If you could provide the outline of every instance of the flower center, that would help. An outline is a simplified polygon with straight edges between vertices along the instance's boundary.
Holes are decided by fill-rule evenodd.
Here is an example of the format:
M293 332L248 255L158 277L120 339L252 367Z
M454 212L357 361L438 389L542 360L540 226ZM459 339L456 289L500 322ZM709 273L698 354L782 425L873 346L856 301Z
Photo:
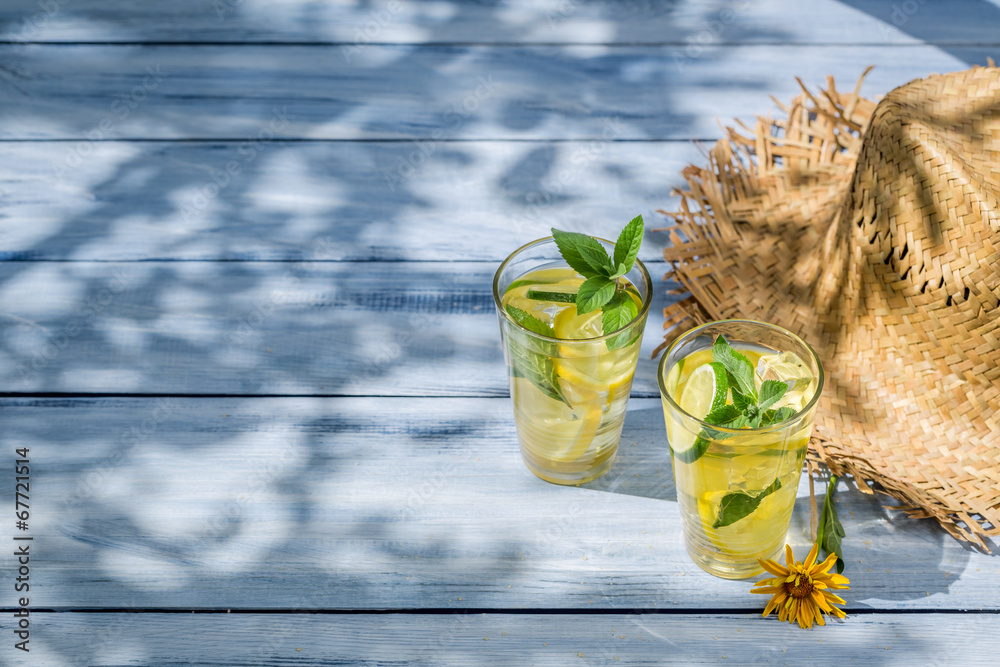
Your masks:
M812 592L814 588L811 577L799 573L792 582L786 583L786 589L789 595L794 598L801 598L809 596Z

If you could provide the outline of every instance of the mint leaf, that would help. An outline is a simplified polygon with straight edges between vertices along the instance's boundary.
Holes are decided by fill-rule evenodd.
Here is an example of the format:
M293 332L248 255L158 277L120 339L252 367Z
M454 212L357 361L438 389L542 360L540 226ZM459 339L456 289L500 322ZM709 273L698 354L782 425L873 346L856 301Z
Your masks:
M604 276L593 276L584 281L581 285L577 294L576 303L577 314L581 315L596 310L609 302L615 294L615 283Z
M640 215L629 222L620 234L615 245L614 254L614 265L626 267L622 275L631 269L637 256L642 242L644 227L642 216Z
M732 438L737 435L729 430L725 432L716 430L709 427L703 427L697 438L709 441L719 441ZM747 417L740 413L735 419L714 425L729 429L738 430L748 425Z
M833 499L837 481L837 476L831 476L828 486L817 534L817 541L827 556L834 552L837 556L836 569L838 573L842 573L845 566L842 550L842 538L847 535L839 519Z
M769 426L780 423L790 418L795 415L795 409L790 406L784 406L776 410L769 410L765 411L762 426Z
M612 280L616 280L618 278L623 276L630 270L626 268L624 264L619 264L617 268L613 274L609 276Z
M733 403L741 412L745 411L748 407L753 405L753 401L739 391L736 380L731 374L727 373L727 378L730 384L730 388L732 393Z
M508 350L513 376L526 378L544 394L555 400L559 400L571 407L569 400L564 396L559 384L552 356L556 352L555 344L548 341L538 341L521 332L513 332L508 339ZM524 328L537 334L554 337L554 331L552 327L524 310L508 304L506 310L514 320Z
M576 271L586 278L600 275L606 277L610 276L614 271L614 267L604 248L596 239L580 233L559 231L553 228L551 233L564 260Z
M762 384L759 391L760 396L757 405L761 410L765 410L778 401L788 391L788 386L785 382L774 380L765 380Z
M635 319L638 313L638 306L628 293L617 292L603 309L602 318L602 330L606 335L624 328ZM632 330L623 332L606 340L607 347L611 351L625 347L633 343L641 335L642 329L635 326Z
M769 486L756 495L752 495L741 491L727 493L722 499L717 517L712 527L719 528L728 526L744 518L756 510L763 499L781 488L780 480L776 478Z
M633 299L626 294L616 293L612 297L604 307L602 318L603 332L606 335L614 332L627 326L638 315L638 308Z
M704 417L703 421L714 425L728 427L727 424L736 420L742 415L742 411L735 405L731 404L726 404L710 412Z
M512 367L511 372L516 377L521 377L529 381L544 394L552 399L561 401L571 408L572 406L568 399L563 395L551 357L532 350L512 338L508 345Z
M754 368L746 357L732 348L721 334L716 340L713 349L713 360L722 363L735 381L732 385L737 387L741 393L752 399L755 404L757 400L757 393L753 379L754 373Z
M555 337L555 332L551 325L539 319L525 311L512 305L508 304L506 307L507 312L518 324L534 333L550 337Z

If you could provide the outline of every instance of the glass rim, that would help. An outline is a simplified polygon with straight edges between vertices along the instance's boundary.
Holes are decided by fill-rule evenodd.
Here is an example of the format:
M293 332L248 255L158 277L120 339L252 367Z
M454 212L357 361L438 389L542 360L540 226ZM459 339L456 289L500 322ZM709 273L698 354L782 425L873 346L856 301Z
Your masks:
M785 429L790 424L814 408L822 394L825 383L825 374L822 363L814 349L802 338L782 327L770 323L747 319L728 319L726 320L717 320L700 325L678 336L663 354L658 364L657 376L661 397L680 413L701 426L721 433L734 434L766 434ZM730 323L750 324L773 330L787 336L802 345L810 354L818 369L817 386L812 397L804 407L787 419L767 427L747 428L730 428L711 424L695 417L681 408L666 389L664 376L665 364L671 353L680 343L706 328L720 324Z
M496 271L493 281L493 295L497 311L504 320L531 336L538 339L566 344L589 343L603 341L619 335L635 326L637 322L644 320L651 306L653 294L653 286L651 278L644 264L636 257L634 268L638 268L646 287L646 293L636 317L624 327L613 332L596 337L572 339L552 337L534 332L524 327L513 319L502 306L502 296L499 292L499 281L504 268L520 253L532 247L555 241L551 235L527 243L518 248L505 258ZM597 236L591 237L604 243L614 246L614 242ZM560 261L564 261L560 255Z

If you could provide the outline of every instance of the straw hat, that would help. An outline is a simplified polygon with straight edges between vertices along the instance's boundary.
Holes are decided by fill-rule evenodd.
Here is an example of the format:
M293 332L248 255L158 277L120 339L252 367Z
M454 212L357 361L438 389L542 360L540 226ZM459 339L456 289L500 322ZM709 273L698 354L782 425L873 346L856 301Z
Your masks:
M861 81L849 95L837 91L831 78L819 96L806 90L783 110L787 120L759 119L747 136L733 129L710 150L708 168L690 166L683 171L687 186L669 231L670 245L663 254L674 266L669 274L691 295L664 310L667 342L697 324L717 319L750 318L778 324L802 336L818 351L828 375L810 451L836 474L851 473L865 492L873 488L898 498L911 516L935 518L951 534L988 550L1000 530L1000 230L1000 69L989 67L919 79L890 92L878 105L859 96Z

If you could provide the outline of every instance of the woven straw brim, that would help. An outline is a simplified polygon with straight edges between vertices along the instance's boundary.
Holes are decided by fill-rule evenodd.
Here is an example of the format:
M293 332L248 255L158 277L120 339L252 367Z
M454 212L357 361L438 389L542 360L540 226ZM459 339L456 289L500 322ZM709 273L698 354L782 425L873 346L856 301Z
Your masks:
M673 277L690 296L665 309L665 345L689 328L714 319L747 318L778 324L800 335L817 350L828 376L809 452L837 474L851 473L864 491L873 488L896 497L912 517L934 517L951 534L988 550L987 538L1000 534L1000 347L997 328L1000 297L1000 70L990 67L920 79L890 92L878 105L859 96L861 81L852 93L837 92L832 78L818 96L806 90L782 110L786 119L758 118L754 130L727 128L727 136L710 148L707 168L690 166L682 172L687 184L669 232L670 245L664 252Z

